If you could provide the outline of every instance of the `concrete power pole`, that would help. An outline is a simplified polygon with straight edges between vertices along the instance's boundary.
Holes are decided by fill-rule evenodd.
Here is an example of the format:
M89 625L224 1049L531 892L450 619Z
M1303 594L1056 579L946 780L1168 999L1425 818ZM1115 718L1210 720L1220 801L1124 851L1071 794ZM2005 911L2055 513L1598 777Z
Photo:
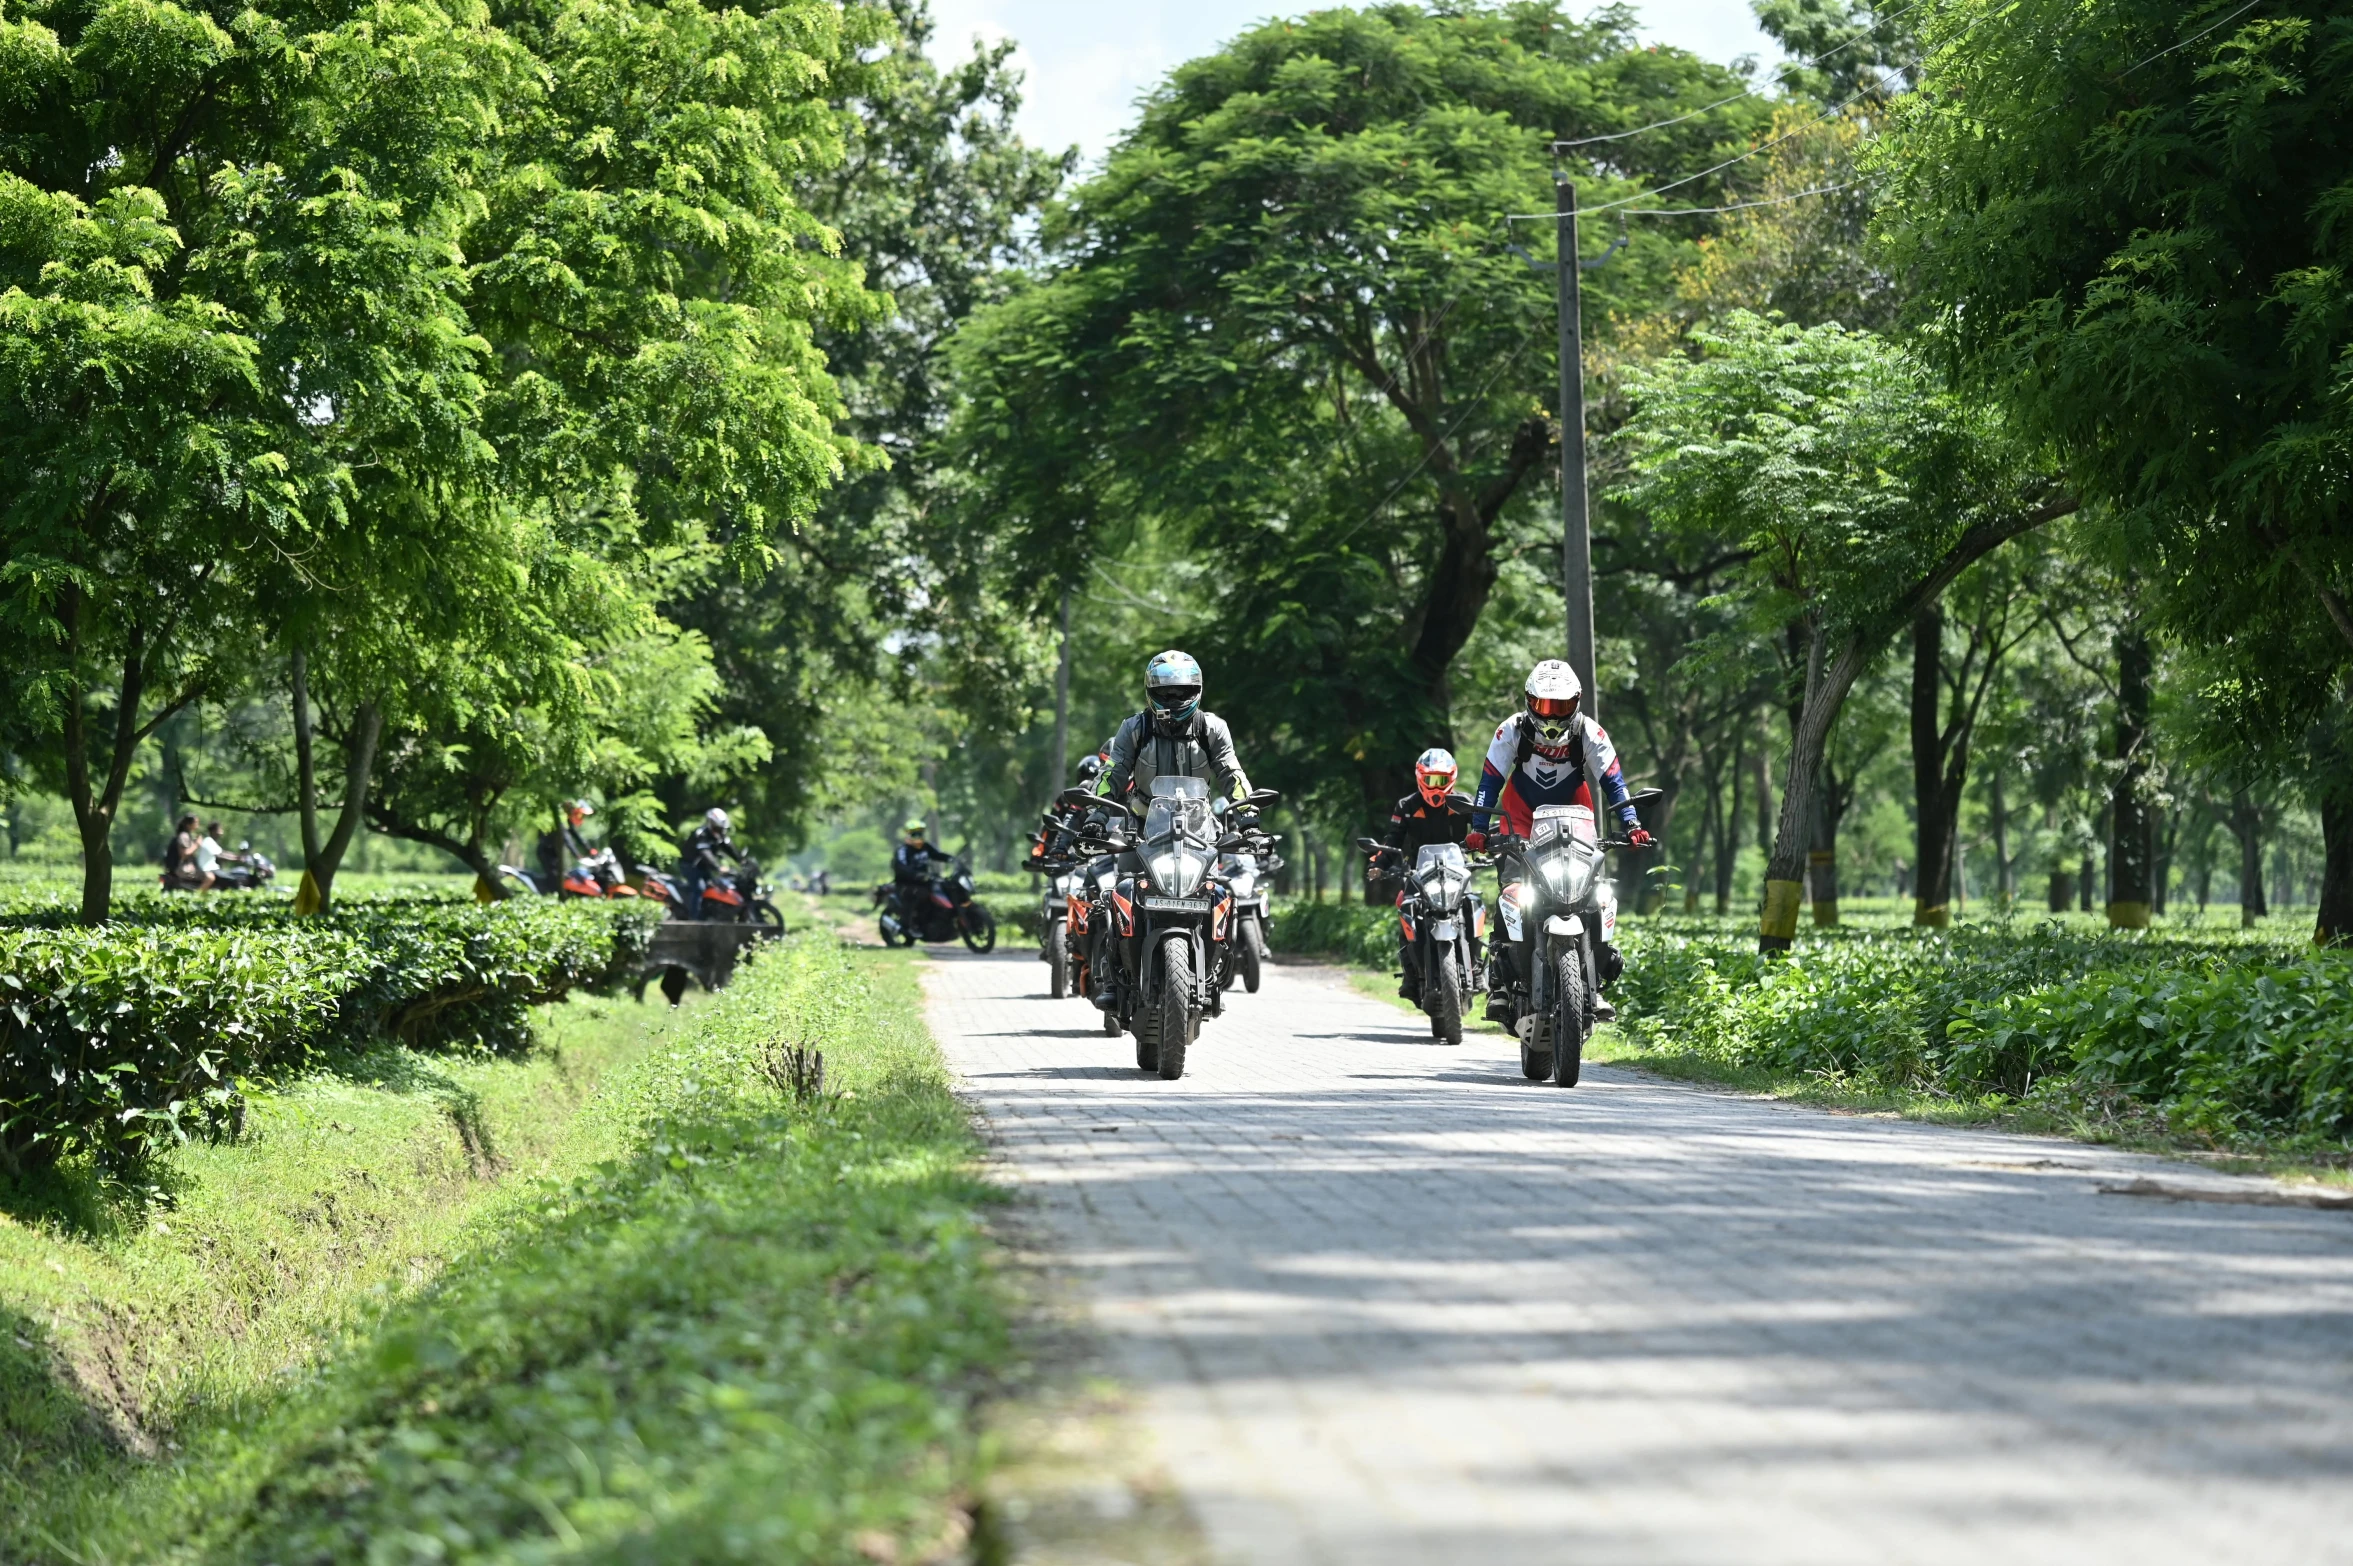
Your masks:
M1557 250L1556 276L1559 323L1559 393L1564 582L1567 659L1584 686L1583 711L1598 718L1588 503L1581 333L1581 287L1576 190L1565 174L1556 174Z

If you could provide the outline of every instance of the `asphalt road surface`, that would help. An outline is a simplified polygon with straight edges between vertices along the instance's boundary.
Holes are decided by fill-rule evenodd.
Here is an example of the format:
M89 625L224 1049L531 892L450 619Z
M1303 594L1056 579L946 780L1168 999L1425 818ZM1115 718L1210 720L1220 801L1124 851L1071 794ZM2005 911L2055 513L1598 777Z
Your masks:
M1149 1433L1221 1560L1252 1563L1988 1563L2353 1562L2353 1213L2103 1192L2136 1181L2235 1194L2268 1186L2074 1144L1823 1113L1595 1067L1574 1091L1524 1082L1507 1039L1479 1033L1455 1049L1326 969L1282 968L1204 1027L1184 1081L1145 1079L1083 1001L1048 1001L1034 952L937 953L926 970L930 1023L1083 1291L1116 1371L1135 1388Z

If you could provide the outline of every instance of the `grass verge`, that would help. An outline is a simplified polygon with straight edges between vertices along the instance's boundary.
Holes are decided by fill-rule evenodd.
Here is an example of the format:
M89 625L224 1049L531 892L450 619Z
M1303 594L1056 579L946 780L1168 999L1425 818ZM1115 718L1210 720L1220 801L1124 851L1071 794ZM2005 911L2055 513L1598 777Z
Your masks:
M507 1206L540 1180L585 1170L623 1147L622 1128L582 1113L603 1080L664 1040L674 1014L586 996L534 1012L538 1046L523 1059L377 1049L273 1090L250 1089L244 1138L233 1145L184 1145L157 1162L157 1186L133 1190L109 1183L87 1161L40 1173L0 1195L0 1561L93 1558L85 1546L189 1447L254 1418L318 1352L380 1315L388 1299L437 1275L453 1255L482 1241Z
M923 1025L911 963L807 937L761 956L663 1048L613 1073L584 1115L619 1132L618 1155L571 1182L541 1185L439 1278L387 1308L239 1424L215 1426L49 1558L97 1562L856 1561L939 1559L964 1548L980 1456L969 1405L1009 1351L1008 1302L983 1239L976 1139ZM800 1097L783 1084L779 1050L791 1044L824 1050L824 1090Z

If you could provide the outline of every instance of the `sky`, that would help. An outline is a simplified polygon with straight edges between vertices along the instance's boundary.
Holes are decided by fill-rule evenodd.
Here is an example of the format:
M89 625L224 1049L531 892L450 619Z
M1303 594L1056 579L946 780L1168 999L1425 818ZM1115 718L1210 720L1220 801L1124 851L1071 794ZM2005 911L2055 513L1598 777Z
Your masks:
M1133 101L1177 63L1206 53L1262 17L1308 11L1324 0L1076 0L931 0L937 30L930 50L936 59L961 58L976 35L992 42L1011 37L1020 45L1016 60L1028 77L1020 121L1023 134L1034 144L1056 149L1075 143L1092 163L1131 120ZM1756 27L1747 0L1635 0L1647 37L1725 64L1744 54L1774 61L1780 52Z

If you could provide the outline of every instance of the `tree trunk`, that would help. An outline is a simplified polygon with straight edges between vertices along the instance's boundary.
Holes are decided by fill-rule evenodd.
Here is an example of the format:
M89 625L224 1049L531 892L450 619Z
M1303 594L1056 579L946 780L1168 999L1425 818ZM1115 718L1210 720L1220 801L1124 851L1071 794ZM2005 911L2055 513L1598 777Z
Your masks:
M1815 800L1815 828L1809 858L1809 876L1814 924L1818 927L1835 927L1839 924L1837 853L1838 832L1852 786L1851 778L1842 782L1832 761L1826 754L1817 780Z
M1051 778L1048 794L1050 800L1071 785L1068 768L1069 701L1072 651L1071 640L1072 596L1068 583L1062 589L1060 609L1060 646L1055 688L1056 702L1051 758Z
M1808 687L1793 734L1778 823L1767 865L1764 901L1759 924L1759 950L1768 954L1786 952L1793 946L1804 871L1813 820L1814 792L1828 738L1849 692L1868 660L1869 644L1860 634L1844 643L1833 660L1810 654ZM1817 626L1812 634L1817 643L1822 634Z
M2242 927L2252 927L2268 914L2263 885L2261 813L2252 801L2250 791L2242 789L2234 796L2229 825L2240 851L2239 880Z
M343 859L365 815L369 782L382 724L381 710L374 702L364 703L355 712L352 730L346 741L346 764L342 800L335 826L322 842L319 830L314 728L309 694L306 653L298 649L292 656L291 682L298 779L298 808L304 867L294 906L297 915L323 914L331 908L333 884Z
M134 624L127 635L106 777L94 790L90 773L86 716L87 697L77 682L67 695L63 734L69 799L74 811L84 859L80 920L87 925L103 924L110 913L112 872L111 833L141 733L136 719L145 684L145 642L143 628ZM80 651L79 593L69 589L63 608L69 660Z
M2008 820L2002 770L1998 767L1987 779L1988 815L1996 861L1996 897L1998 910L2007 912L2014 904L2014 889L2011 860L2008 850Z
M2325 848L2314 940L2319 946L2353 945L2353 794L2333 788L2317 802Z
M1747 734L1738 732L1735 739L1729 807L1725 812L1716 844L1714 899L1714 912L1719 917L1727 916L1730 910L1739 845L1744 767L1750 759L1746 754Z
M2147 777L2153 657L2147 636L2138 626L2129 626L2116 637L2119 676L2114 758L2121 765L2110 797L2111 892L2107 910L2110 928L2145 929L2149 925L2152 906L2153 841Z
M1955 737L1949 752L1942 724L1942 662L1943 616L1940 604L1931 601L1912 618L1913 656L1910 696L1910 732L1915 792L1915 926L1942 927L1950 925L1953 876L1953 848L1959 800L1958 786L1966 771L1966 736ZM1959 777L1952 775L1957 761Z

